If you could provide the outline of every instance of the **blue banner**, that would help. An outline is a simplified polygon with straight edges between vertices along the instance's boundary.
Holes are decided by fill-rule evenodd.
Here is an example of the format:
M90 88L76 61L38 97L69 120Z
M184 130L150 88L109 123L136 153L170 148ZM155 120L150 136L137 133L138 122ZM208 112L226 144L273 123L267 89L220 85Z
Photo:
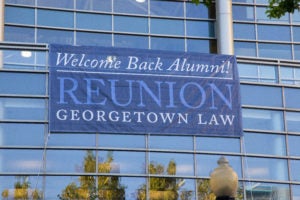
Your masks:
M163 134L222 136L236 137L242 135L241 116L241 109L239 89L239 81L235 56L192 53L186 53L135 49L79 46L50 45L49 56L50 66L49 91L50 98L49 113L49 127L51 132L81 132Z

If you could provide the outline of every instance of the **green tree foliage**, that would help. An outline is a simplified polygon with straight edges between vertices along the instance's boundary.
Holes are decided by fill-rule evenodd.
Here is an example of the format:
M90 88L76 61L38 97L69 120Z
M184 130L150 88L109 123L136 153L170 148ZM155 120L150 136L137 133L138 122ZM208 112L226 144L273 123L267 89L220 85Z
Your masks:
M120 178L116 176L79 176L79 185L75 182L70 183L65 187L60 195L58 195L59 199L64 200L73 200L77 199L84 200L92 200L96 199L101 200L117 200L115 199L121 200L125 199L125 188L120 182ZM86 155L83 162L84 172L89 173L96 173L96 165L98 168L98 173L110 173L112 169L113 157L112 153L108 153L105 161L98 163L98 167L96 164L96 158L92 151L87 151Z
M269 0L269 4L266 12L267 16L271 18L279 18L283 16L287 13L294 13L295 10L298 10L299 12L299 6L300 0Z
M300 0L269 0L269 4L266 11L266 15L270 18L280 18L286 14L287 13L294 13L295 9L299 11L299 6ZM211 6L212 4L212 0L190 0L197 5L200 3L202 3L206 5L207 6Z

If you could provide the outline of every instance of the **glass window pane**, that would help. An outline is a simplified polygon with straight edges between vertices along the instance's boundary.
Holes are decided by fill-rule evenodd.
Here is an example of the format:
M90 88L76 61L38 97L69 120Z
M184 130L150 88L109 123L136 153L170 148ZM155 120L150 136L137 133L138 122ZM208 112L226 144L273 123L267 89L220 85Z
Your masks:
M29 150L31 149L26 150L20 149L16 150L12 149L8 149L4 150L0 151L0 158L6 162L1 162L1 172L14 172L14 173L18 172L25 173L27 172L38 173L44 164L42 162L43 150Z
M286 112L286 116L287 130L290 132L300 132L300 125L299 127L300 121L300 112Z
M284 159L265 158L245 157L245 165L247 166L247 170L243 171L245 172L245 178L250 179L272 180L283 181L287 181L288 179L287 161Z
M300 27L294 26L293 27L293 38L294 42L300 42Z
M258 67L257 65L241 63L238 63L238 69L240 80L243 81L258 82L259 73L258 72Z
M256 7L256 21L259 22L265 22L282 23L288 23L289 21L289 13L286 14L280 18L279 19L275 18L270 18L266 15L266 11L267 7Z
M258 40L262 40L281 41L291 41L291 39L290 26L285 26L267 25L257 25L258 39ZM277 34L272 34L272 33L276 33Z
M94 199L95 193L95 188L98 195L103 199L110 199L114 200L121 199L140 199L140 195L145 191L146 178L133 177L109 176L97 176L99 177L91 176L48 176L46 178L45 195L45 199L56 199L60 197L64 196L64 199L74 199L74 196L71 196L70 192L67 194L67 188L72 188L82 192L75 199ZM96 181L99 184L96 188ZM89 188L86 187L88 184Z
M152 18L151 21L151 33L153 34L157 34L174 35L184 35L184 24L182 20L166 19L160 19Z
M247 21L254 21L254 10L253 6L247 6L233 5L232 10L233 10L232 14L233 12L233 18L234 20Z
M266 110L250 109L243 109L242 113L243 117L243 125L244 129L257 129L269 131L283 131L284 127L283 118L283 112L281 111Z
M171 38L167 38L151 37L151 49L158 50L167 50L180 51L184 51L185 47L184 43L184 39Z
M0 139L1 137L0 144L2 146L44 146L45 130L45 125L43 124L31 124L11 123L0 123Z
M148 33L148 19L146 18L137 17L119 16L115 16L114 19L114 31L128 32L147 33ZM129 24L134 24L134 26L129 26Z
M45 112L47 112L45 108L46 104L44 99L22 98L0 98L0 112L1 114L0 119L3 120L45 120L46 116Z
M82 146L95 147L96 145L95 139L96 137L95 135L90 133L89 134L85 134L73 133L75 134L70 133L66 134L62 133L51 133L51 139L49 139L48 144L48 146Z
M35 10L30 8L26 8L14 7L6 6L5 9L5 13L4 20L5 18L5 23L10 23L23 24L34 25L35 23Z
M120 135L104 134L100 134L99 136L98 145L101 147L123 148L145 148L145 137L141 135Z
M186 17L191 18L203 18L205 19L214 18L216 17L212 16L211 17L212 13L210 13L208 8L203 4L198 4L196 7L194 3L186 2Z
M300 168L300 160L290 160L291 172L290 171L291 175L291 180L294 181L300 182L300 172L299 174Z
M278 68L276 66L264 65L260 65L258 66L260 82L279 83L278 82Z
M179 175L188 176L192 176L194 173L193 156L192 154L170 153L157 153L151 152L149 155L150 162L149 171L150 174L169 175L176 175L181 176ZM172 173L172 172L172 171L176 173ZM171 169L174 168L175 166L175 169Z
M71 12L60 11L48 10L40 10L40 8L37 12L37 24L40 25L44 26L61 27L71 28L74 26L73 17L74 19L74 14Z
M118 173L145 174L146 171L145 166L146 159L145 154L144 152L136 152L116 151L98 151L98 173Z
M207 40L191 39L187 39L187 47L188 51L192 52L209 53L214 53L218 52L215 50L217 49L216 40Z
M281 59L292 59L292 50L291 45L287 44L273 44L259 43L259 57L263 57Z
M220 155L202 155L198 154L196 158L196 175L199 177L209 177L211 172L216 168L218 167L217 161L220 159ZM237 177L242 177L241 162L241 158L237 156L225 156L226 158L229 162L229 164L237 174L239 176Z
M298 135L289 135L288 138L288 144L289 148L288 151L290 156L299 156L300 158L300 136Z
M148 14L148 1L140 2L139 2L135 0L125 0L127 1L121 0L114 0L113 2L114 12L123 13L141 14ZM152 5L152 2L151 3Z
M282 91L281 87L270 87L266 86L246 85L242 84L241 87L241 101L243 105L250 105L267 106L282 107ZM268 98L271 97L273 98Z
M289 185L285 184L281 184L254 182L247 182L246 185L246 198L244 199L262 200L262 199L266 200L269 199L280 200L278 199L290 200L290 198Z
M205 151L224 152L234 152L239 153L240 151L240 140L236 138L227 138L209 137L197 137L196 140L196 150L201 151Z
M293 59L297 60L300 60L300 45L296 45L295 43L294 48L294 54L295 58Z
M193 142L192 137L188 137L164 136L151 136L153 135L149 136L149 148L152 149L164 149L183 150L193 150Z
M292 185L292 199L295 200L300 200L300 185Z
M235 54L239 56L245 56L256 57L256 44L253 42L234 42L234 44Z
M109 46L109 48L112 44L112 35L110 34L101 33L83 32L76 32L76 44L79 45L88 45L105 46Z
M35 41L35 32L34 28L20 27L9 26L5 26L4 29L4 35L5 41L21 42L25 42L34 43Z
M81 10L99 11L110 12L112 11L112 0L76 0L76 9Z
M23 73L19 73L1 72L0 75L0 93L5 94L18 94L37 95L46 95L46 74L41 74Z
M202 37L215 37L214 23L210 22L200 21L186 21L186 29L187 33L185 33L189 36Z
M250 133L245 133L244 136L244 144L245 142L244 149L245 153L254 154L260 154L275 155L282 156L286 155L286 147L285 136L283 135L268 134Z
M151 15L165 16L182 17L184 16L184 7L183 9L184 4L181 2L169 1L151 0L150 9ZM171 9L165 9L167 8L173 8Z
M69 0L50 0L52 1L46 0L38 0L37 2L38 6L42 6L58 8L66 8L73 9L74 7L74 2Z
M145 36L129 35L115 34L114 37L114 43L116 47L133 48L148 49L149 45L149 40L148 36Z
M35 198L38 199L43 199L43 185L42 176L19 175L14 176L0 176L0 183L1 181L0 190L2 199L7 199L7 200L19 198L17 199L35 199L32 197L34 193L35 194ZM18 188L19 186L27 187L28 192L26 196L26 194L22 193L22 189ZM19 194L16 198L15 194Z
M35 5L35 1L33 0L7 0L4 2L14 4L29 5Z
M38 29L37 32L37 42L40 43L49 43L49 44L53 43L62 44L66 44L73 45L74 41L74 33L71 31L54 30L46 29Z
M284 67L280 67L280 74L281 82L286 84L299 85L300 83L300 68Z
M112 17L109 15L94 14L84 13L76 13L76 27L80 29L84 29L101 30L112 30Z
M289 108L296 108L300 109L300 103L299 105L300 99L300 89L292 88L284 88L285 102L286 105L285 106Z
M255 25L253 24L245 24L235 23L233 24L234 28L233 26L234 32L233 30L234 34L234 38L237 39L255 39Z
M52 172L59 173L57 172L72 173L95 173L96 171L96 162L95 153L94 151L74 150L48 150L47 152L46 169L47 172Z

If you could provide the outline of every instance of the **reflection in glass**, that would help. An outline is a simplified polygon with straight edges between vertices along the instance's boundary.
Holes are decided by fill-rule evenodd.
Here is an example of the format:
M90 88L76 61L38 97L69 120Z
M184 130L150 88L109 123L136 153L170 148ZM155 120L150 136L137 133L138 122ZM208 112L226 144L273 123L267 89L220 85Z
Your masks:
M62 44L66 44L73 45L74 41L74 33L71 31L66 31L50 29L38 29L37 32L37 42L40 43L47 43L52 44L50 43Z
M243 125L244 129L257 129L271 131L271 130L276 131L283 131L284 129L283 116L283 112L281 111L268 110L248 109L243 109L242 113L243 117Z
M244 136L244 144L245 142L244 149L245 153L254 154L265 154L282 156L286 155L286 147L285 136L283 135L268 134L250 133L245 133Z
M164 16L183 17L184 15L184 7L183 9L184 4L181 2L169 1L151 0L150 9L150 13L151 15ZM173 8L171 9L165 9L167 8Z
M43 124L32 124L26 123L28 124L16 123L0 123L0 145L7 146L40 146L40 147L44 145L44 141L45 125Z
M99 11L110 12L112 11L112 1L110 0L76 0L76 9L81 10Z
M157 34L174 35L184 35L184 22L183 20L165 19L160 19L152 18L150 22L151 24L151 29L150 29L152 34Z
M259 57L273 58L280 59L292 59L292 48L290 44L275 44L263 43L259 43L258 45L259 53Z
M76 28L80 29L84 29L101 30L106 30L111 31L112 29L112 16L108 15L95 14L85 13L76 13Z
M45 120L46 117L45 112L46 112L45 105L46 107L45 99L24 98L0 98L0 106L1 104L0 110L2 114L1 113L0 119L4 119L25 120Z
M201 151L205 151L224 152L234 152L239 153L240 151L240 140L237 138L226 138L208 137L197 137L196 140L196 150Z
M46 74L27 73L25 76L24 73L18 73L2 72L0 75L0 93L5 94L10 94L17 95L15 94L32 95L46 95L46 85L45 87L46 80Z
M6 23L26 24L30 25L34 25L35 21L35 17L34 14L35 10L31 8L25 8L15 7L5 6L5 14L4 18ZM16 14L17 13L19 14Z
M255 57L257 56L256 49L256 43L252 42L239 42L235 41L234 44L235 54L241 56L246 56Z
M173 136L156 136L150 135L149 138L149 148L152 149L164 149L183 150L193 150L193 138L191 137L177 136L179 137Z
M254 199L256 200L269 199L280 200L278 199L290 200L289 186L286 184L279 184L267 183L251 182L247 182L245 187L246 193L246 199Z
M117 47L133 48L148 49L149 47L149 37L147 36L129 35L115 34L114 37L114 45Z
M233 8L232 14L233 12L233 18L234 20L247 21L254 21L254 10L253 6L247 6L233 5L232 10Z
M20 27L9 26L5 26L4 29L4 35L5 41L20 42L25 42L34 43L35 41L35 30L34 28Z
M209 177L212 170L216 168L218 166L217 161L219 160L220 156L221 155L211 155L199 154L197 155L196 156L196 173L197 177ZM236 173L237 173L238 177L242 177L241 160L241 158L237 156L225 156L231 166Z
M237 39L255 39L255 25L253 24L247 24L235 23L233 24L234 28L233 27L234 31L234 38Z
M254 85L246 85L242 84L241 87L241 100L243 105L252 105L265 106L282 107L282 89L279 87L258 86ZM274 98L269 98L269 97L273 97Z
M145 136L141 135L128 135L110 134L101 134L97 137L99 137L98 144L101 147L108 147L127 148L145 148Z
M71 12L60 11L46 10L41 10L39 9L37 13L37 25L47 26L58 27L72 28L74 25L74 14Z
M186 29L187 33L185 33L189 36L202 37L215 37L214 23L210 22L202 21L186 21Z
M150 174L173 175L183 175L190 176L194 174L193 160L193 156L192 154L170 153L156 153L152 152L149 156L150 162L150 166L153 166L154 169L149 171ZM167 169L174 165L172 169L174 171L170 174L171 173Z
M297 200L300 199L300 185L292 185L292 198L293 200Z
M1 176L0 175L0 180L2 187L0 187L1 199L13 199L24 200L31 199L36 200L43 199L43 193L41 183L42 181L39 182L39 177L29 176L26 175L22 176L17 176L13 177L7 176L2 176L4 180L1 180Z
M299 175L300 167L300 160L290 160L291 172L290 171L291 176L291 180L294 181L300 182L300 173Z
M144 15L148 14L148 1L147 1L141 3L135 0L129 0L123 1L125 0L114 0L113 3L113 12L120 13L140 14L144 14ZM105 1L109 1L107 0L102 0ZM102 2L101 3L102 5ZM152 5L152 2L151 3Z
M178 38L169 38L151 37L151 49L158 50L165 50L180 51L184 51L185 48L184 39Z
M300 135L288 135L288 147L289 147L288 151L290 156L296 156L300 157Z
M300 121L300 112L286 112L286 116L287 130L290 132L300 132L300 125L299 127Z
M38 6L42 6L58 8L66 8L73 9L74 7L74 2L69 0L50 0L52 1L46 0L39 0L38 1L37 0Z
M148 33L148 18L137 17L121 16L115 16L114 19L114 31L126 32L143 33ZM134 24L134 26L128 26L128 24Z
M74 133L51 133L48 143L48 146L71 146L75 147L82 146L91 147L95 147L96 145L95 138L96 138L95 134L90 133L86 134Z
M79 45L83 45L108 46L110 47L112 44L112 35L110 34L101 33L83 32L78 31L77 33L76 31L76 44Z
M265 158L245 157L245 167L246 165L245 172L245 177L249 179L257 179L268 180L287 181L288 179L287 161L285 159Z
M299 105L300 99L300 90L296 88L286 88L288 87L284 88L285 103L287 108L293 108L300 109L300 103Z
M288 84L296 85L300 85L300 68L284 67L280 67L280 77L281 83Z
M263 40L280 41L291 41L290 26L285 26L267 25L258 25L257 28L258 36L258 40ZM276 33L277 34L272 34L272 33Z
M4 151L0 151L0 156L2 161L6 161L5 162L1 162L1 172L5 172L16 173L20 172L21 173L30 173L28 172L34 173L38 173L42 166L42 161L43 151L41 150L28 150L24 151L23 149L7 149Z

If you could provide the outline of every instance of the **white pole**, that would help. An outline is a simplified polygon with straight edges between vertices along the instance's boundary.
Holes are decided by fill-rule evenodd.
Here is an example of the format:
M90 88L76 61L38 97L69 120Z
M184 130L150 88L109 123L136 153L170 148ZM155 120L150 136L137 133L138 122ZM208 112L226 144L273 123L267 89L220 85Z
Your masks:
M215 1L216 5L216 33L217 41L218 53L220 54L224 54L233 55L234 53L233 34L233 30L232 9L232 1L230 0L217 0Z

